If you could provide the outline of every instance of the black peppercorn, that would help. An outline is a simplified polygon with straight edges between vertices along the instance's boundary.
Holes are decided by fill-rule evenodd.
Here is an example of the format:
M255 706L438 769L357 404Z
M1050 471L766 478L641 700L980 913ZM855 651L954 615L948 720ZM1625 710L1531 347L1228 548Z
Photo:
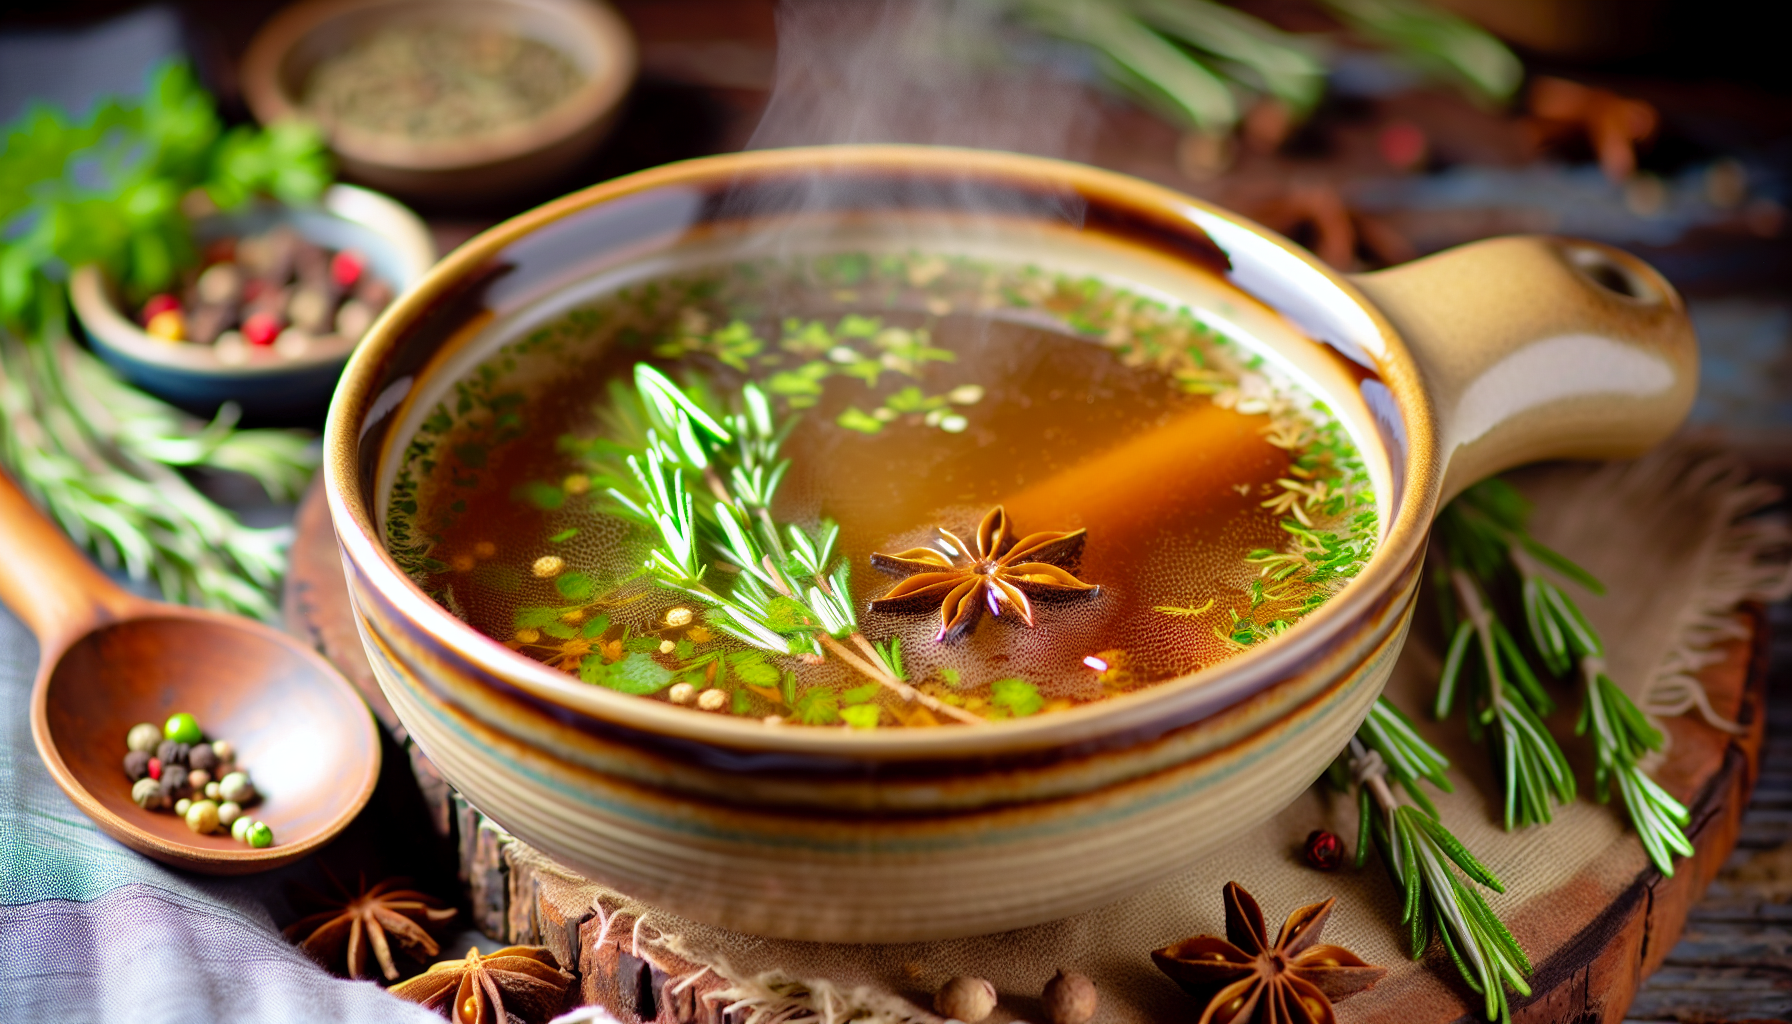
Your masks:
M190 748L187 759L187 765L191 770L202 771L215 775L219 759L209 744L200 744Z
M186 766L190 754L189 745L171 740L164 740L157 749L156 755L164 767L172 765Z
M1310 866L1322 871L1331 871L1337 869L1343 861L1344 852L1342 840L1335 834L1325 830L1314 830L1307 838L1303 847L1303 857Z
M171 801L186 795L188 776L187 769L179 765L165 765L162 770L160 782L163 794Z
M140 750L133 750L124 757L123 765L126 775L134 782L148 776L148 764L151 756L148 751Z

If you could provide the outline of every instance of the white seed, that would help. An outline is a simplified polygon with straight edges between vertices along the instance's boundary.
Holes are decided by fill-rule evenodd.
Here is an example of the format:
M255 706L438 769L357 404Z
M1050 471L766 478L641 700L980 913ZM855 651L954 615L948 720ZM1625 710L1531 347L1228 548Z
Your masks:
M956 387L947 393L948 400L955 404L966 405L978 403L984 396L985 390L982 386L975 384L967 384Z
M676 628L688 625L694 619L694 612L688 607L679 606L671 609L666 613L665 620L669 626Z
M539 578L552 578L562 572L565 566L564 558L554 555L544 555L535 560L532 566L532 574Z
M694 685L682 682L672 686L668 693L668 697L674 704L687 705L691 703L696 693Z
M964 431L968 426L968 420L962 416L954 414L942 417L939 424L940 429L950 433L958 433Z
M707 711L720 711L728 705L730 697L727 691L717 688L712 688L704 691L697 698L698 707Z
M676 649L675 641L669 640L662 640L659 646L659 652L662 654L672 654Z

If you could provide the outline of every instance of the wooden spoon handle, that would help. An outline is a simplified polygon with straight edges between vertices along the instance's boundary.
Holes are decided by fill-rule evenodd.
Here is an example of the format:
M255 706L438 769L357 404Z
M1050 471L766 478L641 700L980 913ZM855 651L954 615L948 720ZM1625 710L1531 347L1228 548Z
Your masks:
M137 599L112 582L72 544L62 531L41 512L7 474L0 471L0 599L34 632L45 649L85 632L98 623L120 616Z

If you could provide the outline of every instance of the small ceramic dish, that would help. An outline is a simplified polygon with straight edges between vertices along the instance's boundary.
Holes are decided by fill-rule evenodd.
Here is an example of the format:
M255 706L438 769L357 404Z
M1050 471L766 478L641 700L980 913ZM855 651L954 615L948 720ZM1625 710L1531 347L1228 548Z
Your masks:
M283 9L259 31L242 60L244 96L251 110L262 123L309 116L301 99L307 79L320 62L374 32L392 27L445 26L498 29L550 45L570 59L585 79L573 92L541 115L498 132L444 140L408 140L343 124L322 126L343 170L352 178L408 198L467 201L515 193L552 181L593 150L607 135L635 76L637 60L633 36L625 20L600 0L308 0Z
M500 225L457 250L381 319L345 373L325 432L325 483L364 643L383 690L412 736L460 793L508 830L575 869L658 906L746 932L828 941L914 941L1008 930L1102 905L1181 869L1287 806L1342 749L1379 694L1407 633L1431 521L1440 504L1472 482L1527 460L1635 455L1670 434L1692 404L1697 348L1682 302L1665 280L1634 257L1598 244L1542 237L1494 239L1375 274L1345 277L1265 228L1157 185L1087 166L1003 153L902 146L848 146L751 152L661 167L590 188ZM591 687L480 634L423 592L388 551L384 529L394 468L424 419L483 356L579 302L698 261L717 266L748 254L923 252L977 257L1126 283L1189 309L1218 287L1259 324L1263 356L1297 371L1349 430L1375 484L1381 531L1373 557L1353 580L1283 633L1190 674L1055 713L964 727L859 731L767 725Z
M331 335L296 353L251 345L227 351L213 346L170 341L148 334L120 308L117 293L100 268L91 265L77 269L69 282L72 306L95 352L132 384L183 407L207 414L226 401L237 401L251 416L279 418L322 410L356 341ZM371 270L400 292L426 273L437 255L427 228L415 214L389 197L354 186L334 185L315 208L289 207L269 202L201 219L193 229L200 244L224 237L253 235L285 223L309 240L329 249L355 249L366 256Z

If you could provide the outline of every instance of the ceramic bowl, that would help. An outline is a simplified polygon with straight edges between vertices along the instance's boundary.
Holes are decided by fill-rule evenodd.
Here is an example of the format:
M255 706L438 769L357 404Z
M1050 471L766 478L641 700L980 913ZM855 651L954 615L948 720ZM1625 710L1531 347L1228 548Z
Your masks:
M1010 929L1098 906L1175 872L1286 806L1342 748L1380 691L1408 629L1429 524L1440 502L1471 481L1529 459L1634 455L1669 434L1693 399L1697 347L1680 299L1659 275L1622 251L1540 236L1487 241L1376 274L1346 278L1257 224L1157 185L1085 166L1016 155L920 147L874 146L762 151L674 164L587 189L494 228L457 251L400 301L355 356L333 403L324 452L328 497L365 643L383 689L412 736L457 789L504 828L575 869L651 903L741 931L827 941L915 941ZM876 731L773 728L588 687L481 636L421 593L382 546L382 489L413 425L478 355L568 305L693 253L827 251L828 245L983 253L1121 280L1174 301L1229 288L1242 324L1343 419L1365 455L1382 507L1380 547L1358 578L1283 635L1203 671L1091 705L986 727Z
M304 83L318 63L370 33L391 27L447 25L498 29L547 43L564 53L586 75L582 86L542 116L496 133L461 139L412 141L340 124L322 126L344 173L357 180L407 198L449 201L485 200L521 192L555 179L592 151L608 133L636 74L637 59L633 36L626 22L601 0L306 0L283 9L258 32L242 60L244 98L261 123L307 116L301 100Z
M213 346L168 341L148 334L120 309L117 293L98 266L88 265L70 276L71 303L94 351L132 384L183 407L208 414L225 401L237 401L251 416L279 418L318 412L325 406L356 341L329 336L295 357L257 346L241 350L237 359L222 358ZM256 234L285 223L309 240L332 249L354 249L366 254L371 269L400 292L418 280L435 260L435 248L426 226L408 209L386 196L353 186L336 185L327 190L317 208L290 207L269 202L201 219L193 229L201 245L217 238Z

